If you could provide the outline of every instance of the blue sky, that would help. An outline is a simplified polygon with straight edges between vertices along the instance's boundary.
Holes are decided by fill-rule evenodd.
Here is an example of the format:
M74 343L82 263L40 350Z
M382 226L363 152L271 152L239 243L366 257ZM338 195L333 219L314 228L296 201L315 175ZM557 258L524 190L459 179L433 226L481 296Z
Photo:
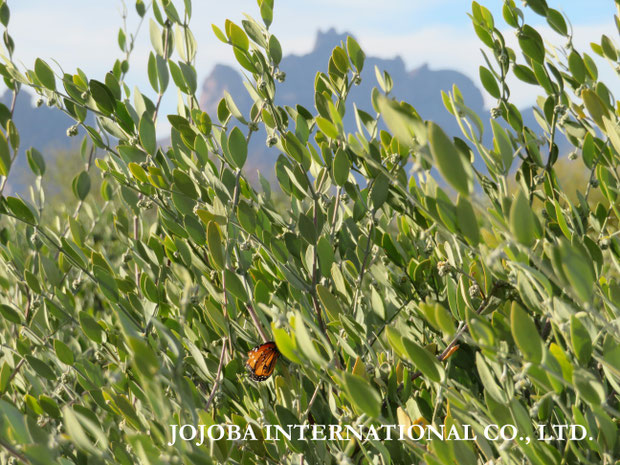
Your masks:
M349 32L356 37L367 54L388 58L400 55L410 70L427 62L432 69L455 69L465 73L477 82L478 67L483 61L480 51L481 45L474 32L467 13L471 8L471 2L464 0L361 0L276 0L272 32L280 39L285 53L304 54L312 49L317 31L335 27L338 32ZM116 44L116 35L121 22L122 0L8 0L11 11L10 32L16 43L15 58L31 69L36 57L59 62L66 72L74 72L79 65L89 77L101 79L121 53ZM229 0L222 2L207 0L194 0L191 24L198 43L197 70L200 81L206 77L216 63L235 64L231 49L212 36L211 23L222 25L227 18L239 23L244 12L259 18L257 3L253 0ZM613 0L548 0L549 5L567 14L574 27L576 48L590 52L589 41L599 41L602 33L618 38L612 19L615 9ZM142 26L133 59L129 81L148 94L151 90L145 71L150 44L147 23ZM514 34L503 22L501 15L502 0L478 0L492 11L500 30L504 31L509 44L516 42ZM565 40L550 31L544 19L526 9L526 22L540 26L544 37L562 46ZM533 103L536 97L528 86L517 82L512 95L514 102L520 106ZM611 85L619 81L607 63L601 62L601 77ZM175 112L177 96L170 92L163 99L164 114ZM127 0L129 30L134 30L138 20L131 0ZM157 129L160 134L168 130L163 120ZM181 10L183 1L175 0Z

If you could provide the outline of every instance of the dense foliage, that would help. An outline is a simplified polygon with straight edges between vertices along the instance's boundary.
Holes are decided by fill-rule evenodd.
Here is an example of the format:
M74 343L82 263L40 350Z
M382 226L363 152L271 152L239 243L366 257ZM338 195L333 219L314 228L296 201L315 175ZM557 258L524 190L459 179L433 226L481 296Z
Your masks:
M487 58L479 77L484 88L497 102L488 125L467 107L456 87L444 95L445 106L459 122L463 136L451 138L435 123L423 121L411 105L391 99L392 77L378 69L369 109L347 105L347 95L360 78L365 55L352 37L334 49L325 71L315 74L315 108L278 107L276 95L286 70L278 69L283 47L270 31L274 0L258 0L261 21L249 18L212 27L247 73L247 89L255 102L249 114L241 114L230 94L220 101L216 116L203 113L197 102L196 44L190 28L191 1L156 0L148 5L136 0L136 13L150 24L149 90L129 89L125 82L136 35L122 27L117 36L122 55L105 77L66 73L38 58L29 71L14 64L7 2L0 2L5 54L0 72L15 95L26 86L76 120L68 135L83 127L88 133L82 144L83 169L71 183L76 205L49 204L41 187L47 166L35 147L24 152L37 179L28 198L2 196L0 210L0 463L64 464L107 463L495 463L612 463L620 454L618 431L620 379L620 255L619 220L620 104L599 77L592 55L574 48L569 22L543 0L527 0L528 13L544 16L563 47L545 43L512 0L504 1L503 19L517 34L519 49L510 49L489 11L474 1L470 16ZM470 424L479 437L475 441L265 440L262 426L310 423L348 425L427 424L460 430ZM246 441L171 442L170 425L250 424L258 439ZM536 438L539 425L584 425L589 435L582 441L487 440L481 434L489 424L515 424L521 435ZM249 139L264 127L269 145L280 152L274 173L251 185L243 171ZM262 383L249 380L244 366L248 349L273 339L282 354L272 377ZM12 109L0 105L0 173L3 187L19 148L19 130L12 122ZM553 169L560 155L555 140L562 135L574 146L573 164L590 175L569 194ZM510 102L509 75L530 83L539 95L534 110L539 127L524 127L521 112ZM157 144L155 128L163 93L179 92L178 113L167 117L172 126L168 147ZM620 52L605 35L591 49L617 69ZM344 112L354 112L358 130L349 134L342 123ZM493 146L483 144L484 127L491 127ZM90 191L99 175L103 178L97 199ZM473 160L483 160L486 169L475 169Z

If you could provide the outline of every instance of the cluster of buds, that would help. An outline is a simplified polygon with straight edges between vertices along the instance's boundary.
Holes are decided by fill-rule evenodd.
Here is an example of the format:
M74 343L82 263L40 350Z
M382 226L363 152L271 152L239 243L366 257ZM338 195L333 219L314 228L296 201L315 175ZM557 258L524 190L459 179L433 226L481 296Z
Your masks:
M276 80L281 83L285 81L286 77L286 73L282 71L278 71L275 75Z
M469 288L468 290L470 298L473 298L471 299L478 297L480 294L480 288L478 284L472 284Z
M78 289L81 284L82 281L80 277L78 277L72 281L71 286L74 291Z
M450 272L451 268L450 264L446 261L439 261L437 264L437 270L440 277L442 277L446 275Z
M71 126L67 129L66 133L68 137L73 137L77 135L78 133L78 125L76 124Z
M147 209L151 208L152 206L152 201L146 198L141 198L137 203L138 208Z
M268 137L266 141L266 145L269 147L271 147L277 144L278 140L278 139L276 136L272 135Z

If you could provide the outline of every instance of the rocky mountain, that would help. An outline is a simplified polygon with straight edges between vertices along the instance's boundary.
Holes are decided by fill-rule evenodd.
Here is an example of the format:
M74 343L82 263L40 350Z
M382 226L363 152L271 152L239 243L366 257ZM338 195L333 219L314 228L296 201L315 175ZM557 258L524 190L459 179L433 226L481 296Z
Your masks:
M370 99L372 88L377 86L374 68L378 67L380 71L386 71L391 75L394 85L392 94L395 98L409 102L417 109L422 118L437 122L451 135L460 135L460 130L453 116L447 112L441 98L441 90L449 91L454 83L459 87L468 106L481 115L486 115L482 94L471 79L458 71L450 70L431 70L426 64L409 71L401 58L385 59L367 56L361 76L361 84L352 88L348 101L352 110L353 101L362 110L373 113ZM317 70L327 71L327 64L333 48L342 42L346 43L347 34L339 34L333 28L323 32L318 32L313 51L304 55L290 55L283 57L279 68L286 73L285 82L277 84L276 104L294 106L299 104L314 112L314 81ZM248 114L251 107L252 101L243 83L244 77L233 68L226 65L216 65L204 82L200 99L201 107L211 115L215 115L217 106L225 91L234 96L235 103L244 114ZM260 131L251 140L246 168L249 175L255 174L256 169L266 176L271 175L279 152L266 146L264 131ZM355 131L355 119L351 109L345 114L344 122L347 130Z

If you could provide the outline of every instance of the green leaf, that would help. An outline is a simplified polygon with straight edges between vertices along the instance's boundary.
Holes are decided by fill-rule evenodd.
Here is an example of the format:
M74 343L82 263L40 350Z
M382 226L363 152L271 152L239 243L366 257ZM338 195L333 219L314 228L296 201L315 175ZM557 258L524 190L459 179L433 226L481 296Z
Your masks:
M50 416L55 419L60 419L60 410L56 402L51 398L43 394L41 394L38 399L39 404L44 412Z
M101 291L106 298L113 302L118 302L119 298L118 286L114 278L109 271L105 269L100 266L93 266L93 273L95 277Z
M12 159L8 143L4 134L1 130L0 133L0 175L4 176L8 176L12 163Z
M49 65L44 61L39 58L35 59L35 65L34 70L37 77L43 86L51 90L56 90L56 86L55 77L53 72Z
M522 28L518 34L518 40L521 48L525 55L542 65L544 63L545 51L543 40L538 32L530 26L526 24Z
M438 361L430 352L408 338L403 336L402 341L404 349L407 354L408 358L411 362L425 377L434 382L441 382L445 375L444 369Z
M183 171L177 168L175 168L172 173L175 185L178 189L180 191L187 196L193 199L197 199L198 197L197 189L195 185L193 180Z
M21 315L14 309L10 306L6 304L0 304L0 315L5 319L13 323L17 324L21 324Z
M607 108L599 96L593 91L589 89L584 89L581 94L581 96L588 112L592 118L600 128L604 128L604 122L603 117L609 117L609 112Z
M523 191L519 190L516 198L512 203L509 216L510 220L510 228L513 235L519 243L529 247L534 244L535 240L540 236L540 227L536 218Z
M479 74L480 80L484 87L491 96L498 99L501 97L500 89L494 76L491 71L481 65L479 68Z
M74 195L80 200L84 200L88 194L91 187L91 183L89 175L87 171L83 171L74 178L72 183L72 187Z
M405 147L411 149L413 146L414 136L421 143L426 138L424 125L409 111L402 106L397 102L379 94L377 101L378 108L381 115L389 129L399 142Z
M568 58L568 64L570 72L577 81L582 84L585 82L586 72L586 68L582 58L574 49L570 54Z
M101 452L97 449L93 444L87 435L78 419L77 414L68 406L64 406L62 411L66 433L73 443L80 449L90 454L97 455Z
M40 267L43 271L47 282L56 287L60 286L62 284L63 278L61 271L58 266L55 260L43 254L39 255L40 263Z
M492 130L494 137L494 147L496 152L500 155L502 163L503 173L507 175L513 162L513 148L507 133L499 124L495 119L491 119Z
M566 241L563 241L559 248L562 270L571 287L578 296L585 302L590 302L593 296L595 278L591 262L576 248Z
M18 150L20 143L20 137L17 128L12 120L8 120L6 124L7 128L8 139L13 150L16 151Z
M148 377L152 377L157 374L160 366L160 363L155 353L146 341L140 338L134 337L129 337L128 340L129 346L133 354L133 362L137 369L144 375Z
M0 419L3 419L2 424L8 424L15 440L22 444L27 444L31 443L32 439L26 424L25 417L14 405L0 398Z
M233 46L237 47L244 51L248 51L249 47L249 40L246 34L241 27L228 20L227 19L225 25L226 32Z
M139 181L144 183L148 182L148 178L146 173L142 166L134 162L129 162L128 167L133 176Z
M277 328L272 323L272 331L274 336L274 340L278 349L286 359L298 364L302 364L302 362L297 355L297 349L294 341L292 337L287 333L285 329L281 328Z
M518 303L513 302L511 309L510 319L512 335L517 345L528 361L537 364L541 362L543 353L543 342L533 321Z
M349 36L348 35L346 43L347 52L351 61L351 62L358 72L358 73L362 71L365 59L365 55L359 45L353 37Z
M74 357L73 353L69 347L63 342L58 339L54 339L54 349L57 356L60 361L66 365L73 366L74 362Z
M113 95L106 85L96 80L93 79L89 81L89 85L90 93L97 106L103 113L108 114L112 113L115 109L115 100Z
M390 180L385 174L381 172L377 176L373 182L370 193L370 200L372 205L374 209L378 209L384 204L388 197L389 188Z
M26 151L27 160L30 167L34 174L38 176L43 176L45 173L46 167L44 159L40 152L34 148L30 148L30 149ZM2 142L0 139L0 160L2 157ZM2 174L1 171L1 161L0 164L0 174Z
M244 165L247 158L247 142L245 137L239 128L235 126L229 135L228 142L228 146L230 153L232 159L234 163L236 168L242 168Z
M477 217L473 208L468 199L460 195L457 196L456 211L458 228L462 232L469 243L473 246L477 246L480 241L480 235Z
M51 381L56 380L57 377L53 370L43 361L35 357L30 355L26 355L26 358L29 364L36 373L43 378Z
M80 325L83 331L87 337L98 344L101 344L103 339L103 328L96 322L94 318L87 313L83 311L79 313L79 319Z
M224 268L225 262L222 247L222 239L219 226L215 221L210 221L207 225L207 242L208 248L215 266L220 270Z
M147 67L147 73L149 81L151 85L155 92L159 92L159 85L157 73L157 64L155 56L152 51L150 52Z
M22 199L15 197L8 196L6 200L7 205L10 211L19 219L30 224L36 224L36 220L33 212Z
M607 395L604 387L596 376L589 371L582 368L576 368L573 373L573 377L572 381L580 397L581 397L591 406L599 406L605 402Z
M473 187L473 178L471 168L465 165L464 159L457 148L443 130L439 126L430 121L428 129L431 152L439 171L447 182L458 192L468 197Z
M520 65L515 63L513 66L513 71L516 77L522 81L534 85L538 85L538 81L534 72L528 67L524 65Z
M237 298L243 302L248 302L248 296L245 288L241 280L238 275L227 269L224 272L225 286L227 291Z
M205 229L201 223L192 215L185 215L184 220L184 224L185 228L192 239L197 245L204 245L206 242L206 234Z
M343 311L337 299L331 293L327 288L320 284L316 285L316 290L320 300L329 316L331 320L337 320Z
M618 53L614 45L612 40L606 35L602 35L601 40L601 48L605 56L610 60L614 62L618 60Z
M351 165L347 154L345 151L339 148L336 152L332 164L332 170L334 178L334 182L339 186L343 186L346 182L348 178Z
M313 222L306 214L300 213L298 221L298 226L300 233L301 237L310 244L315 244L317 240L317 234L316 229Z
M586 366L591 357L592 351L592 342L589 333L579 318L574 315L571 315L570 322L570 332L571 342L575 354L582 365Z
M319 240L317 244L317 251L319 259L319 267L322 275L326 277L330 276L331 267L334 262L334 251L331 244L328 239L323 235Z
M298 348L298 352L306 358L306 359L316 363L320 366L325 366L327 362L316 349L311 335L306 326L300 313L296 312L295 314L294 327L295 340Z
M260 9L261 17L266 27L269 28L273 18L273 0L260 0Z
M505 405L508 401L508 397L506 392L498 384L484 356L480 352L476 352L476 364L477 370L485 390L494 400Z
M547 13L547 21L550 26L557 32L562 35L567 36L568 32L567 26L563 16L560 12L552 8L548 8Z
M375 389L369 384L367 380L359 376L346 372L344 374L344 387L353 404L360 410L371 418L376 418L380 416L381 412L381 398Z
M156 303L160 302L159 294L159 290L157 286L151 277L147 273L143 272L140 277L140 288L144 296L150 301Z
M271 35L269 39L269 44L268 51L269 49L269 54L275 64L278 65L282 58L282 49L280 43L275 35Z
M148 113L144 113L140 119L139 126L139 133L141 145L145 149L147 153L154 156L157 148L156 134L155 130L155 126L151 118Z
M326 135L330 138L335 139L339 139L339 133L337 128L332 122L327 119L320 116L316 116L316 121L318 128Z

